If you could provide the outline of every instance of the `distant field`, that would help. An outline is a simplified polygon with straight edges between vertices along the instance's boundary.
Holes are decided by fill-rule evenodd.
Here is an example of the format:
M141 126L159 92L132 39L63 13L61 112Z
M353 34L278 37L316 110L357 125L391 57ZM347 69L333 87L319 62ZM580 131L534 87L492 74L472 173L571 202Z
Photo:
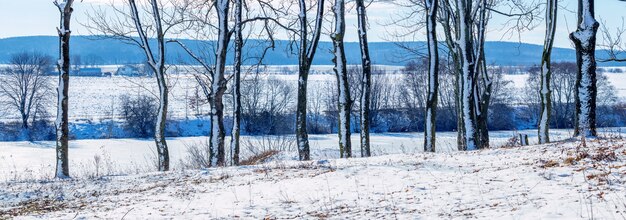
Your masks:
M70 88L70 117L74 119L89 119L114 118L119 116L121 112L119 108L122 96L126 95L147 94L157 94L156 80L149 77L117 77L71 77ZM200 97L204 96L191 75L172 75L170 79L170 117L175 118L191 117L197 113L206 114L209 110L209 106L205 104L196 109L191 108L189 98L197 93ZM333 86L332 82L335 78L331 66L316 66L312 69L314 74L309 77L309 96L315 96L317 90L323 90ZM273 66L268 69L273 73L263 76L285 80L296 89L297 75L281 73L294 71L295 66ZM626 73L606 73L610 81L616 88L621 101L626 103ZM524 74L516 74L514 75L504 75L505 79L513 81L513 88L520 90L525 86L528 75ZM55 102L56 91L52 90L50 94L50 101L47 108L50 115L57 111ZM0 116L2 120L17 119L17 115L9 112ZM402 67L392 66L382 66L389 72L396 72ZM103 66L103 71L107 72L114 71L117 66ZM56 77L51 77L52 87L56 82ZM388 77L395 78L399 76L388 73ZM226 97L225 101L230 103L230 99ZM390 80L390 82L397 83L397 81ZM227 109L226 114L231 113ZM227 108L231 105L226 104Z

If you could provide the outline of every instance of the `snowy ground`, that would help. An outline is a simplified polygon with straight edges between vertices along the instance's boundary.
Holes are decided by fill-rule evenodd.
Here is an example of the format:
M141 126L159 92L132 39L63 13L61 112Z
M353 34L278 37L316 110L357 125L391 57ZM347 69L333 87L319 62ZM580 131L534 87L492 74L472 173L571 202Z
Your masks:
M626 140L621 138L604 138L599 140L573 141L538 146L501 148L469 152L454 152L393 154L368 158L317 160L306 162L276 160L262 165L115 176L109 176L93 179L76 178L71 180L15 181L0 183L0 217L36 218L83 219L101 218L112 219L262 219L422 219L463 218L498 219L626 219Z
M75 140L70 142L69 158L72 175L78 177L88 177L100 175L134 174L155 171L154 163L156 156L154 141L150 139L96 139L92 140ZM0 182L7 181L41 179L53 178L55 165L55 142L51 141L41 142L0 142ZM374 155L405 154L421 152L423 148L423 133L386 133L371 135L372 152ZM185 167L184 163L187 159L187 147L192 146L200 146L207 141L207 137L185 137L168 139L169 151L173 170L181 170ZM339 151L337 146L338 138L336 134L327 135L310 135L312 159L333 159L339 157ZM526 130L522 131L490 131L491 145L496 147L504 145L509 139L519 133L528 134L530 143L536 143L536 130ZM455 151L456 146L456 132L438 132L437 137L438 151L445 152ZM256 136L244 136L242 142L242 159L251 155L250 148L260 148L263 141L268 137ZM294 138L289 136L273 142L286 142L288 146L283 148L282 160L297 160L297 154ZM572 130L551 130L551 140L563 140L572 136ZM626 137L626 128L602 128L601 132L608 135L619 134ZM352 135L353 155L360 155L358 134Z

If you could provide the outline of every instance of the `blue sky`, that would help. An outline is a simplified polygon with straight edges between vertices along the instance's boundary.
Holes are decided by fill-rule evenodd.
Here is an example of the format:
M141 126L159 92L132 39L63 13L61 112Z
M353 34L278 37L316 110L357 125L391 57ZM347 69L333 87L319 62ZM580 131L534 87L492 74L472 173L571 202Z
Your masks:
M51 0L25 0L13 1L3 0L0 4L0 38L36 35L55 35L58 24L58 12ZM370 28L370 41L385 41L389 31L393 31L395 27L388 25L391 16L403 8L387 3L375 3L369 8ZM568 33L575 29L575 22L576 0L561 0L560 5L566 9L560 11L555 46L560 47L571 47L568 37ZM620 26L626 14L626 3L615 0L596 0L596 18L607 21L608 26ZM86 19L85 13L92 9L92 5L97 5L107 0L86 0L82 2L76 0L73 28L74 34L82 35L89 34L79 23ZM518 41L518 36L504 36L500 28L505 19L497 16L490 25L492 26L488 34L488 40ZM521 33L521 42L540 44L543 43L544 25L540 24L534 30ZM348 16L346 41L357 41L356 34L356 20L353 10ZM329 40L326 36L325 40Z

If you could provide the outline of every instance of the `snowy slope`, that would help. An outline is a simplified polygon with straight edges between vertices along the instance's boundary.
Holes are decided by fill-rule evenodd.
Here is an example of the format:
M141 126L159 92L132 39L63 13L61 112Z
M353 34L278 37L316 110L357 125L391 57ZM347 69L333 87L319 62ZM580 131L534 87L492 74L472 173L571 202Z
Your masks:
M444 218L515 219L621 219L626 216L626 140L617 138L579 142L569 142L537 146L495 149L466 152L397 154L367 158L319 160L309 162L275 161L263 165L182 171L125 176L108 176L93 180L83 179L60 181L35 181L0 183L0 216L17 215L21 218L89 219L94 218L123 219L210 219L257 219L264 218L275 219L318 218L341 219L440 219Z
M95 139L93 140L76 140L70 141L69 157L70 161L70 171L73 176L82 178L96 175L96 166L100 175L131 174L156 171L153 163L156 154L154 139ZM11 180L47 179L52 177L55 163L55 144L52 140L41 142L0 142L0 182ZM404 154L423 151L423 133L385 133L371 135L372 155ZM310 135L311 155L312 159L334 159L339 157L338 140L337 133L327 135ZM168 145L173 169L179 170L183 167L181 162L187 159L187 147L204 143L209 139L206 137L168 138ZM530 143L536 143L536 130L526 130L522 131L498 131L490 132L492 146L501 146L509 139L519 133L528 134ZM456 150L456 132L437 132L437 151L447 152ZM242 158L246 158L251 154L247 143L256 144L256 140L262 140L267 137L259 136L242 136ZM555 129L550 131L552 140L563 140L572 136L572 130L559 130ZM293 146L281 155L283 160L297 160L297 149ZM626 135L626 128L603 128L599 130L602 134L617 134ZM352 143L359 143L359 135L352 135ZM352 155L360 155L359 148L354 146ZM96 165L96 157L100 160Z

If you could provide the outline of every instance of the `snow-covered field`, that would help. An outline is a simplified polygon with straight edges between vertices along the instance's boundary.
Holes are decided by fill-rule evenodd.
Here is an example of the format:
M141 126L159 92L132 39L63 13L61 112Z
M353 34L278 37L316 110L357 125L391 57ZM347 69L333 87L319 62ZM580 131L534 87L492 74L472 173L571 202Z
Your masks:
M94 179L23 181L0 183L0 217L79 219L269 219L447 219L451 218L506 219L622 219L626 217L626 140L621 138L604 138L599 140L573 141L537 146L502 148L468 152L409 153L350 159L318 159L308 162L277 160L262 165L151 173L135 175L107 176ZM392 140L403 140L394 136Z
M437 132L437 153L422 152L423 133L393 133L371 134L373 158L338 159L337 134L310 136L312 162L298 162L293 137L244 136L242 154L244 159L263 146L266 141L272 139L282 144L283 150L261 165L196 170L190 169L188 147L202 147L207 137L168 138L172 172L155 173L155 149L153 139L103 139L71 141L69 151L71 180L53 180L55 143L50 141L36 142L0 142L0 217L79 219L105 218L110 219L158 219L162 218L197 219L304 219L316 218L345 219L430 219L453 218L508 219L626 219L626 139L626 128L602 128L600 140L571 141L572 130L551 130L551 139L560 143L526 147L502 148L509 139L521 133L529 135L530 144L536 143L536 130L490 132L492 149L472 152L456 152L456 132ZM72 81L70 107L75 120L115 117L118 113L119 97L154 90L154 78L113 78L73 77ZM187 76L176 76L171 79L171 117L191 116L188 98L196 91L194 78ZM621 100L626 102L626 74L607 73ZM323 88L334 75L314 74L310 79L313 90ZM528 75L504 75L519 89L524 87ZM353 155L359 155L358 134L352 134ZM297 75L271 75L280 79L295 83Z
M156 171L154 164L156 153L153 139L95 139L93 140L75 140L70 142L69 158L72 175L83 178L103 174L110 175L139 173ZM54 176L55 160L55 141L27 142L0 142L0 182L19 180L48 179ZM372 155L406 154L423 151L423 133L385 133L371 135ZM201 146L208 141L208 137L182 137L168 139L168 144L172 166L176 170L181 170L186 167L184 162L188 160L188 146ZM311 153L312 159L334 159L339 157L338 138L336 134L310 135ZM527 134L531 144L536 143L536 130L525 130L521 131L496 131L490 132L491 146L498 147L506 144L509 139L520 134ZM252 155L251 151L271 144L262 144L269 137L260 136L242 136L242 159ZM437 151L444 152L456 151L456 132L437 132ZM283 149L280 160L297 160L297 152L295 145L294 138L290 136L285 136L278 140L274 141L275 145L280 141L288 143L289 147ZM551 130L551 139L555 141L569 139L572 135L572 130ZM626 128L600 128L602 135L619 135L626 136ZM353 155L360 155L358 134L352 134ZM229 137L225 143L229 143Z
M149 95L158 93L155 79L148 77L72 77L71 81L69 106L72 113L70 117L74 119L92 120L96 119L118 117L121 113L120 107L122 96L127 95L132 96L138 94L144 94ZM202 93L193 77L189 75L176 75L170 77L170 99L169 116L173 118L183 118L192 117L196 112L205 113L209 111L209 105L201 105L199 110L192 109L190 100L196 93L202 97ZM328 83L336 77L332 74L314 74L309 77L309 92L311 97L317 95L316 90L322 90L328 88ZM617 90L617 96L621 102L626 102L626 73L605 73ZM511 80L514 88L520 90L524 88L528 75L522 74L518 75L504 75L505 80ZM297 80L297 74L286 74L277 73L264 76L284 80L295 88ZM18 118L14 113L6 112L1 119ZM48 106L48 112L52 113L56 111L56 106L51 102ZM328 71L325 66L318 66L317 71L321 72ZM386 68L393 72L397 70L390 67ZM390 73L389 77L399 77ZM50 82L56 82L54 78ZM51 98L55 95L51 93Z

